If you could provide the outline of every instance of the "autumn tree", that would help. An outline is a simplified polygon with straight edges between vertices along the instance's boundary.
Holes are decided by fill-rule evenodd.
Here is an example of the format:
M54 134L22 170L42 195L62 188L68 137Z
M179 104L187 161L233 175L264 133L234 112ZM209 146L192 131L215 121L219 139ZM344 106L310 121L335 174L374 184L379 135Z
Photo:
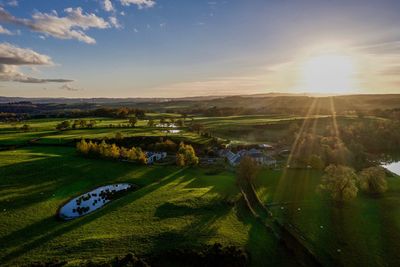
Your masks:
M190 145L186 145L182 142L181 141L176 157L176 162L178 166L190 166L197 165L199 162L199 158L197 157L195 152L192 146Z
M79 152L86 155L89 153L90 148L88 144L85 139L82 139L81 141L76 144L76 147L78 151Z
M327 192L333 200L339 202L337 203L342 203L346 201L350 200L356 197L358 192L358 189L356 185L357 180L357 176L352 168L346 166L340 165L334 165L330 164L325 170L325 174L322 178L322 183L318 186L318 190Z
M362 170L359 176L360 184L360 188L365 192L376 195L381 194L387 191L388 187L386 179L386 175L385 170L381 167L372 167Z

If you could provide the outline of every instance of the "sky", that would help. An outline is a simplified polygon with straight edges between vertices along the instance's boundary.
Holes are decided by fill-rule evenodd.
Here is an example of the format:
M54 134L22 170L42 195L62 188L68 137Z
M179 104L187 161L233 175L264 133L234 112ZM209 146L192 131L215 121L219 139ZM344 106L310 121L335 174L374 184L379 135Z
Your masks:
M358 93L400 93L400 4L398 0L210 0L67 0L0 0L0 96L55 97L177 97L209 95L234 95L278 92L289 93L351 94Z

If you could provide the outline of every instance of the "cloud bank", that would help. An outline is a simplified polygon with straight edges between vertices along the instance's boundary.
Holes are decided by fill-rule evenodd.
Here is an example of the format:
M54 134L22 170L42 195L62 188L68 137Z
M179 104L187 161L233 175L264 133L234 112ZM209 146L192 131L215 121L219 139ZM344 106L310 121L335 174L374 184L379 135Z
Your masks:
M92 13L84 13L81 7L73 8L66 8L64 11L66 15L62 17L54 10L50 13L35 12L32 16L32 19L17 18L6 11L4 8L0 7L0 21L14 24L26 27L34 31L42 33L46 35L61 39L75 39L90 44L96 43L95 39L88 35L84 32L91 28L103 29L110 28L110 24L102 18Z
M154 7L153 6L157 3L153 0L120 0L121 4L124 6L136 5L139 9L148 8Z
M11 35L13 35L13 33L7 29L5 28L1 25L0 26L0 34Z
M38 53L30 49L17 47L8 43L0 43L0 81L10 81L26 83L44 83L53 82L57 83L61 82L63 83L70 82L73 80L63 79L45 79L30 77L26 75L19 71L19 66L50 66L54 65L54 64L49 56Z

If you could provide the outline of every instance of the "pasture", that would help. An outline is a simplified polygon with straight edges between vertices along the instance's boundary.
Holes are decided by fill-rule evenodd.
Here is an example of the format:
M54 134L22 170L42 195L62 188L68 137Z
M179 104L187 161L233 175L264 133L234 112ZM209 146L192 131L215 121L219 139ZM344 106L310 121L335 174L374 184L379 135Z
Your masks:
M206 168L180 168L173 166L140 166L132 163L108 160L84 158L78 155L73 147L73 141L82 138L113 138L117 132L126 137L141 136L170 136L206 145L211 139L188 130L187 126L181 127L179 133L166 133L164 128L147 126L147 120L140 120L135 128L123 126L127 119L93 118L97 122L94 128L81 128L58 131L54 128L65 118L32 120L16 123L0 123L0 147L21 146L15 149L0 150L0 253L0 264L22 265L28 262L45 261L52 259L68 260L70 265L80 265L89 258L95 261L102 261L131 252L143 256L156 255L172 248L194 248L218 242L224 245L234 245L244 249L250 254L252 266L264 266L266 259L273 266L295 266L294 260L268 230L248 211L240 200L240 193L235 183L236 175L234 171L224 171L211 175ZM400 218L400 179L396 176L388 177L389 189L382 197L372 197L360 192L356 199L339 208L324 196L315 191L323 172L309 169L266 170L260 172L255 182L258 195L262 201L273 213L279 222L292 225L300 237L344 265L377 266L400 266L399 248ZM227 139L239 143L275 142L287 134L289 126L294 123L301 125L306 117L290 116L252 116L215 117L194 117L193 121L200 124L215 137ZM56 219L57 209L68 200L98 186L114 183L133 183L140 188L86 216L65 223ZM315 131L322 132L332 124L332 116L318 116L307 119L317 120ZM338 125L347 126L360 118L350 116L337 117ZM177 117L173 114L153 114L148 117L155 119ZM25 133L19 128L27 123L32 128ZM372 116L362 120L376 120Z
M258 194L262 200L272 211L281 223L289 224L298 231L299 235L310 243L322 253L326 253L335 259L344 266L398 266L400 262L399 254L400 248L398 241L400 237L400 210L396 207L400 206L400 181L398 176L388 177L389 189L383 196L375 197L359 192L357 198L339 207L326 197L318 193L316 189L320 182L322 173L314 170L306 170L290 169L285 172L279 171L265 170L260 173L257 179Z
M1 191L0 206L2 215L0 219L0 262L13 265L36 261L45 261L52 258L65 259L77 266L88 258L95 260L106 260L132 252L142 255L161 252L172 248L187 247L195 247L216 242L240 246L251 252L254 265L262 265L262 259L267 255L276 265L288 260L280 257L276 242L263 227L238 206L229 203L239 195L231 172L224 172L217 175L206 175L204 169L179 169L175 167L138 166L128 163L99 160L84 159L76 155L73 148L37 147L0 152L0 175ZM55 215L59 206L70 198L103 184L123 182L137 184L140 189L112 202L94 213L72 221L64 222L57 220Z

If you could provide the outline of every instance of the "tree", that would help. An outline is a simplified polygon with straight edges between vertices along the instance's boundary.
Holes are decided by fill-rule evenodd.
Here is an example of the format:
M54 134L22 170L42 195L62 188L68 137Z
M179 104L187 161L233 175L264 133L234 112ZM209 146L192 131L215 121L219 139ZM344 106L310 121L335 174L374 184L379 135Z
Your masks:
M31 129L30 125L26 124L24 124L21 128L22 131L26 132L30 130Z
M386 179L386 175L385 170L381 167L372 167L364 169L361 173L359 177L360 183L360 188L365 192L376 195L381 194L387 191L388 187Z
M352 199L356 197L358 192L358 189L356 185L357 180L357 176L352 168L346 166L340 165L334 165L330 164L325 170L325 174L322 178L322 183L317 188L322 191L326 191L334 201L341 203Z
M176 157L176 162L178 166L193 166L198 164L199 162L199 158L197 157L195 152L192 146L190 145L186 145L182 142L181 141Z
M152 119L149 119L147 125L149 127L154 127L155 123L156 122Z
M86 155L89 153L90 148L88 144L85 140L86 139L82 139L81 141L76 144L76 147L78 151L79 152Z
M239 183L243 182L247 182L252 183L257 174L259 170L259 167L256 162L252 158L248 156L244 156L241 160L238 166L237 171L237 179Z
M70 127L70 122L68 121L64 121L56 125L56 129L59 130L65 130Z
M136 116L132 116L134 117L129 118L129 124L132 126L130 127L135 127L136 123L137 125L138 120Z
M314 154L312 155L311 156L311 157L309 161L309 164L312 168L322 170L324 168L325 164L321 158L321 157L318 156Z
M142 148L137 148L136 151L137 155L137 159L140 163L145 164L147 164L147 159L146 154L140 149Z
M200 133L200 131L203 130L204 126L202 124L198 123L193 123L190 128L191 128L191 130L198 133L199 135Z
M116 132L115 135L115 139L118 140L122 140L123 138L123 134L120 132Z
M120 151L119 147L114 144L112 144L109 149L109 155L111 158L118 159L120 156Z
M177 121L176 119L176 125L179 127L183 127L184 125L184 121L182 119L178 119Z
M81 128L85 128L87 125L87 121L85 120L81 120L80 119L79 124Z
M123 108L119 108L116 112L116 116L119 118L127 118L129 114L129 109L125 107L121 107Z
M176 158L176 162L177 166L183 167L184 165L185 167L185 159L183 154L177 153Z

